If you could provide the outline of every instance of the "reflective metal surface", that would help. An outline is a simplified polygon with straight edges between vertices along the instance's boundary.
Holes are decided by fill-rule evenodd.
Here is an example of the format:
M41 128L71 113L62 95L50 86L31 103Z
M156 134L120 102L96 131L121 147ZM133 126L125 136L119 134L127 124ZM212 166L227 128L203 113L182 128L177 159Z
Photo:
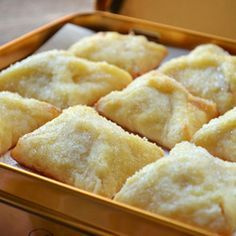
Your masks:
M25 211L31 212L45 219L53 220L62 224L67 227L81 230L85 232L101 235L144 235L146 231L151 235L210 235L205 231L159 216L122 204L113 201L61 183L41 176L0 163L0 174L1 178L0 185L0 202L14 206ZM6 224L7 229L10 226Z

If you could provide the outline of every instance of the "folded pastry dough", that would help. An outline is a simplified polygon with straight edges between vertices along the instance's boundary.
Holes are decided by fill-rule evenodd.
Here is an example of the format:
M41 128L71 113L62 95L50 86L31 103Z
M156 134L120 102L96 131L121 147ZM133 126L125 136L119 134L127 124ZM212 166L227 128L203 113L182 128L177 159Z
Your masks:
M13 147L21 136L32 131L47 122L58 116L60 112L57 108L50 104L33 99L23 98L17 94L12 93L8 92L0 92L0 154L5 153L9 148Z
M164 73L172 77L181 83L193 94L200 97L209 99L214 101L217 105L219 112L222 114L228 110L236 106L236 57L230 55L222 49L215 45L201 45L194 50L188 55L173 59L165 63L161 66L159 70Z
M193 137L192 141L197 145L201 146L207 149L212 155L216 156L225 160L232 161L236 162L236 107L231 110L227 112L223 115L210 121L209 123L204 125L201 129L197 131Z
M212 156L204 149L196 146L187 142L183 142L175 146L167 157L146 166L134 175L128 179L120 191L115 195L115 200L162 215L194 225L199 226L211 231L224 235L231 235L236 229L236 214L234 206L236 205L236 163L225 162Z
M121 188L127 178L144 166L160 158L163 154L162 149L155 145L137 136L128 133L115 124L98 115L94 109L86 106L79 105L67 109L57 118L43 126L33 132L22 137L18 142L12 153L13 158L20 163L39 172L63 182L73 185L79 188L99 194L104 196L111 197Z
M77 58L65 52L53 50L35 55L29 57L21 62L17 63L9 68L0 73L0 90L5 90L17 92L23 96L35 98L41 100L46 101L57 106L57 107L64 108L78 104L92 105L101 97L114 90L119 90L127 86L132 80L131 76L125 71L119 68L104 62L90 62L86 60Z
M69 51L75 55L79 57L88 59L94 61L105 61L112 64L124 69L130 73L134 78L148 71L157 67L160 63L167 53L167 48L159 44L152 42L148 41L145 36L138 36L130 34L128 35L123 35L116 32L101 32L91 36L87 37L72 45Z
M100 99L96 105L96 109L103 115L127 129L133 132L138 133L168 148L172 148L175 144L184 140L190 140L193 134L205 123L217 115L216 107L214 103L191 95L182 85L173 79L156 71L152 71L138 78L122 91L118 92L113 92Z

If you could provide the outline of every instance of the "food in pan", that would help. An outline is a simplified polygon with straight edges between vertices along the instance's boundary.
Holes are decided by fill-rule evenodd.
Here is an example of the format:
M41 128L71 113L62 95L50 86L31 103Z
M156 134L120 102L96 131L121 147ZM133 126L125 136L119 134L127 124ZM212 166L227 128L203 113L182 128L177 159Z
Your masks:
M105 61L111 64L113 64L127 71L134 77L136 77L144 73L157 67L160 63L167 53L167 48L159 44L149 41L143 36L138 36L131 34L127 35L123 35L116 32L100 32L92 36L87 37L81 40L70 47L69 51L75 55L79 57L88 59L94 61Z
M208 124L204 125L201 129L197 131L193 137L192 141L197 145L201 146L207 149L212 155L216 156L225 160L232 161L236 162L236 107L231 110L227 112L223 115L210 121Z
M216 105L213 102L193 96L179 83L173 79L157 71L151 71L133 81L128 87L121 91L117 92L113 92L100 99L96 105L98 112L108 118L125 128L133 132L138 133L168 148L172 148L175 144L184 140L190 140L195 132L211 119L217 115Z
M33 99L23 98L17 94L12 93L8 92L0 92L0 154L5 153L9 148L13 147L21 136L34 130L40 126L58 116L60 112L57 108L50 104Z
M164 73L172 77L181 83L193 94L200 97L212 100L216 103L219 111L222 114L228 110L236 106L236 57L229 55L218 47L213 45L201 45L194 50L190 54L186 56L182 56L171 60L162 65L159 70Z
M53 50L35 55L29 57L21 62L17 63L0 73L0 91L5 90L16 92L25 97L30 97L45 101L55 105L56 107L64 108L78 104L92 105L101 97L114 90L119 90L127 86L132 80L131 76L125 71L117 67L110 65L105 62L92 62L82 59L77 58L65 52Z
M79 105L67 109L58 117L35 131L20 138L12 153L13 158L21 164L63 182L70 184L79 188L111 198L122 186L127 178L145 165L155 161L163 155L163 151L158 146L139 137L128 133L115 124L98 115L98 114L93 108Z
M187 142L178 143L168 156L146 166L134 175L128 179L120 191L115 195L115 200L159 214L197 226L199 226L214 232L225 235L229 235L236 230L236 215L234 206L236 205L236 163L226 162L212 156L204 149L196 146Z

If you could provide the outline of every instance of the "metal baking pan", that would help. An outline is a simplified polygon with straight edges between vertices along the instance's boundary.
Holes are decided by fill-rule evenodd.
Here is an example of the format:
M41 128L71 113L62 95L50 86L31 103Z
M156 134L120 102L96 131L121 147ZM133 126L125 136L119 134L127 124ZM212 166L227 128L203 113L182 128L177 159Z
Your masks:
M4 164L0 162L0 229L1 235L146 235L158 235L162 236L175 235L213 235L213 234L201 229L164 217L110 200L39 175ZM149 38L166 45L190 49L199 44L206 43L216 43L232 53L236 53L236 41L224 38L191 31L147 21L100 11L90 13L69 15L54 21L0 47L0 70L19 60L31 54L37 49L59 29L66 23L71 23L92 29L96 31L110 30L125 33L133 31L139 34L144 34Z

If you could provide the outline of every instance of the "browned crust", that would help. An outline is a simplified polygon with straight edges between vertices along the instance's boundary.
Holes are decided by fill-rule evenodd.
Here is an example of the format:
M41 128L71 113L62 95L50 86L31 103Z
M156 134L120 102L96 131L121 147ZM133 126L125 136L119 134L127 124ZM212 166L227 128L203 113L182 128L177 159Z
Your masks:
M209 121L211 119L219 116L219 110L218 112L216 104L212 101L198 97L194 96L188 92L188 99L193 105L197 107L201 110L205 111L208 116Z
M49 111L53 116L55 118L60 115L62 111L61 110L61 109L54 106L50 104L51 105L49 109Z
M33 165L30 165L25 162L21 160L20 155L18 155L17 148L19 147L12 149L10 153L12 158L18 163L24 167L28 169L37 174L42 175L46 177L51 178L60 182L62 182L66 184L69 184L64 181L56 177L50 173L46 171L42 170L38 168ZM20 146L19 142L17 145Z
M129 72L133 78L134 79L150 71L158 68L161 62L168 54L168 49L164 47L163 46L162 52L158 61L155 65L151 67L145 68L138 73L133 73Z

